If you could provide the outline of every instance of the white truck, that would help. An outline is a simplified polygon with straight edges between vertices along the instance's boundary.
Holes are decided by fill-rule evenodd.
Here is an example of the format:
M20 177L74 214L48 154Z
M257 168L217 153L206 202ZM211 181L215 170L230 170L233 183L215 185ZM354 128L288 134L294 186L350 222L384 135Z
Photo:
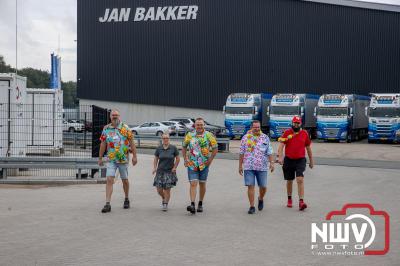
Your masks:
M286 129L291 128L292 120L293 116L299 116L302 120L302 125L303 129L307 130L311 138L316 138L316 118L314 115L314 109L317 105L320 96L312 94L292 94L288 93L284 94L280 93L273 95L270 106L267 110L267 114L269 115L270 133L270 137L276 139L280 137Z
M262 130L268 132L269 128L269 118L266 111L267 107L270 105L272 94L264 93L259 94L241 93L232 93L227 97L226 104L223 108L223 111L225 115L225 126L228 132L227 133L229 137L234 138L241 138L250 128L251 122L254 120L259 120L261 123Z
M323 94L319 100L315 112L317 119L317 135L318 139L327 140L345 140L348 142L361 139L367 136L368 128L368 119L365 113L365 107L369 106L370 97L361 95L349 94Z
M368 142L371 143L381 141L400 142L400 93L383 94L375 93L371 93L370 105L365 109L366 115L368 115Z

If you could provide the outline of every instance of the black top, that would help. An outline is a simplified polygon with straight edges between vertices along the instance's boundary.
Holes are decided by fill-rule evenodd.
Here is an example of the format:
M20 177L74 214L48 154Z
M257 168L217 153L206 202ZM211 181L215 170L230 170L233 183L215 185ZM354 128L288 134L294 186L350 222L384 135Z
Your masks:
M157 171L167 172L171 171L174 165L175 157L179 155L179 152L176 146L172 145L169 145L167 149L164 149L163 145L161 145L156 149L155 154L155 156L159 158L158 166Z

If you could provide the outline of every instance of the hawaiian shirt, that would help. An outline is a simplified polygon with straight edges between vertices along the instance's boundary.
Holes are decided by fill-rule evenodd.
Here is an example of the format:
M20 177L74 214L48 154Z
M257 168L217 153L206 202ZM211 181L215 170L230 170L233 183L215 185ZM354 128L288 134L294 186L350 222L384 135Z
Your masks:
M206 163L210 157L213 150L218 148L218 145L216 139L213 134L205 130L202 135L197 135L196 131L187 133L184 139L182 146L187 150L189 154L189 159L188 166L191 170L198 171L203 171L206 167Z
M133 135L131 131L127 125L121 122L116 129L110 124L106 125L103 129L100 139L103 143L105 141L107 145L107 156L110 162L124 163L128 163L129 157L129 147L130 143L133 139Z
M266 134L262 133L258 136L253 135L252 133L247 133L249 134L244 135L241 141L240 151L239 154L244 155L243 162L243 169L245 170L268 171L268 156L273 154L273 150L269 138Z

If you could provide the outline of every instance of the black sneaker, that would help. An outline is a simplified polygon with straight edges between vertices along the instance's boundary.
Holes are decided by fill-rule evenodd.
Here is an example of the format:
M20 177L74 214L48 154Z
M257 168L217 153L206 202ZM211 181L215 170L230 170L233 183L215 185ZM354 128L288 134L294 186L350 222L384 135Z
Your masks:
M203 206L202 205L198 205L197 212L203 212Z
M101 211L103 213L111 212L111 206L112 205L106 204Z
M264 203L263 200L258 200L258 210L261 211L262 211L264 207Z
M124 209L126 209L130 208L130 201L127 199L125 199L123 206Z
M187 207L187 211L191 213L191 214L195 214L196 212L195 206L194 205L190 205L188 206Z
M248 211L248 214L254 214L255 212L255 207L250 207Z

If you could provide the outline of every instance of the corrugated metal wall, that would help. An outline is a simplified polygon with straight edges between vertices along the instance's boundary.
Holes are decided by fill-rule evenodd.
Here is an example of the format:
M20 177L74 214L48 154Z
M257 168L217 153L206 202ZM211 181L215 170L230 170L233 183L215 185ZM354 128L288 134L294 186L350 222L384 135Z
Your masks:
M364 9L290 0L133 0L87 0L78 2L78 98L212 109L221 109L228 94L232 92L295 92L324 93L349 93L366 94L370 92L400 92L400 13ZM162 6L199 5L197 20L133 22L136 7ZM104 16L105 8L131 7L130 22L99 23L98 18Z

